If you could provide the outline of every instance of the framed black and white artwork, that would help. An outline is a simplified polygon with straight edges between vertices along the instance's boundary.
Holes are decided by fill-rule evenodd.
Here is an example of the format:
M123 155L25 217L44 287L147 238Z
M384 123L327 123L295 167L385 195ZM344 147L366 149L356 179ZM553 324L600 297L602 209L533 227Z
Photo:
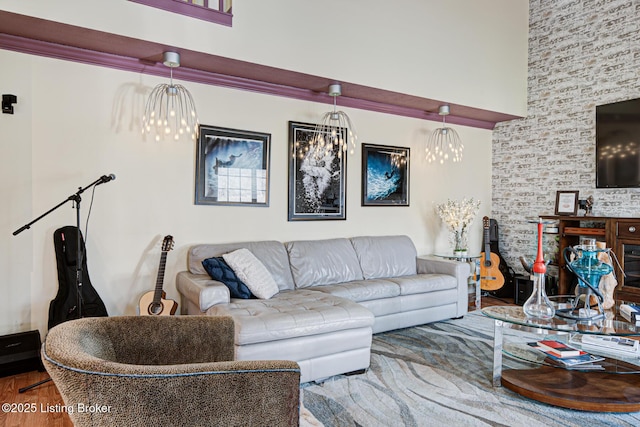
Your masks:
M410 149L406 148L368 144L362 144L362 206L409 206L409 159Z
M269 206L269 190L270 134L264 133L201 125L196 154L195 205L232 205Z
M330 145L322 146L318 141L318 132L314 124L295 122L289 121L289 182L288 221L313 220L346 220L346 154L336 146ZM329 135L324 135L326 140L330 140ZM340 130L345 133L345 128Z

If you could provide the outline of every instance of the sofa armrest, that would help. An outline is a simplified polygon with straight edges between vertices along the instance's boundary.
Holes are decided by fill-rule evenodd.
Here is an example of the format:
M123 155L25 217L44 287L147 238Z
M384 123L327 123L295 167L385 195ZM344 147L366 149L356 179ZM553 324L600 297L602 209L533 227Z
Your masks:
M183 298L190 302L193 306L198 307L201 312L205 312L211 307L217 304L228 304L230 301L230 293L228 288L222 283L212 279L207 275L195 274L184 271L178 273L176 279L176 287Z
M456 277L460 276L464 278L465 284L467 283L467 279L470 274L470 267L469 263L445 259L430 257L417 257L417 272L420 274L430 273L451 275Z
M457 279L458 299L458 303L457 316L460 317L467 313L468 309L468 282L471 271L470 263L431 257L417 257L417 272L420 274L444 274L453 276Z

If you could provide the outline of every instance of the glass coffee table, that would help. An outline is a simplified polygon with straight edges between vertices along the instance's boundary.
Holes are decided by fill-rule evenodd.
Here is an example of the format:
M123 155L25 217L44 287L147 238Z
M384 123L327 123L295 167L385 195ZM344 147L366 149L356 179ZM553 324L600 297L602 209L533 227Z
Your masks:
M579 349L584 335L602 335L612 337L640 338L640 328L628 322L620 315L617 306L607 311L606 318L595 322L580 322L558 317L548 320L527 318L521 306L494 306L481 309L482 313L494 321L493 385L505 387L526 397L552 405L586 411L609 412L640 412L640 355L624 355L614 352L589 349L584 351L605 358L597 363L601 368L597 370L577 365L568 369L555 364L542 352L530 346L529 343L546 339L556 339ZM570 303L571 297L554 297L554 305L563 307ZM502 362L503 353L509 357L512 367L503 369Z

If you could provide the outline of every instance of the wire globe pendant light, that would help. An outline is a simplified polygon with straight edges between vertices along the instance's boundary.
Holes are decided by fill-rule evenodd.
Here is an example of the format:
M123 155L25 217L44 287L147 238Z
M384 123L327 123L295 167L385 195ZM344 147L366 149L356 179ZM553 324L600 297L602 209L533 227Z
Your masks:
M335 150L340 158L348 150L350 154L354 154L356 145L357 137L352 121L346 113L342 111L337 111L336 98L341 95L341 84L330 84L328 94L333 97L333 111L324 113L320 121L316 126L315 131L314 148L316 156L321 157Z
M452 128L446 126L445 116L449 114L450 110L449 105L443 105L439 107L439 113L443 118L443 126L434 130L430 136L426 148L426 159L429 163L436 162L442 164L446 161L451 160L455 163L462 161L463 145L458 133Z
M190 92L182 85L173 83L173 67L180 67L180 54L173 52L163 52L163 64L170 68L170 84L159 84L153 89L146 102L142 133L147 134L155 133L155 140L158 141L166 137L178 140L184 135L194 140L197 139L199 123L194 102Z

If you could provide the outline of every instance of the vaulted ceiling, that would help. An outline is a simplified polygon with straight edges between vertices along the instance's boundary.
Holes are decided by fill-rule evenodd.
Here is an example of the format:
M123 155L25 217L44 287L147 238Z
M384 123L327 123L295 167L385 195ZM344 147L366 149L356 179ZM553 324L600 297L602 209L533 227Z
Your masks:
M158 43L8 12L0 10L0 48L26 53L156 75L167 76L167 70L162 64L163 51L178 51L181 56L181 67L174 70L174 76L178 79L318 102L330 103L334 100L325 93L329 85L336 82L329 76L316 76L247 62L191 50L184 47L166 45ZM338 105L428 120L441 120L437 108L446 102L360 85L356 83L340 81L343 90ZM512 120L519 117L513 115L449 103L452 112L446 119L450 123L492 130L497 122Z

